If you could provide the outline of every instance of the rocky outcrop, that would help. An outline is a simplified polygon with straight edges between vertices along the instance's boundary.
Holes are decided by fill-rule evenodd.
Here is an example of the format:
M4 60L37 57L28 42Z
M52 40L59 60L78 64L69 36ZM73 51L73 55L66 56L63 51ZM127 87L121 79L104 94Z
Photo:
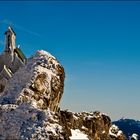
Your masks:
M40 109L46 109L48 108L53 111L56 111L61 98L63 93L64 82L64 78L65 76L63 67L60 64L52 55L44 51L38 51L35 56L33 56L30 58L25 66L20 68L8 82L3 93L1 93L0 103L3 104L14 104L19 105L24 103L28 103L34 107Z
M76 113L66 110L61 110L59 107L60 100L62 96L63 92L64 84L64 79L65 75L64 70L60 63L52 55L47 52L43 51L38 51L35 55L28 59L27 64L19 69L7 83L5 88L0 97L0 139L5 140L11 139L18 140L54 140L65 140L74 139L73 135L78 133L90 140L125 140L125 137L121 131L116 127L112 124L110 118L106 115L99 112L92 112L88 113L86 112Z
M10 139L19 140L17 139L25 140L23 139L39 140L37 139L44 140L70 140L73 134L72 135L72 130L78 130L82 133L86 135L89 140L125 140L125 138L123 134L120 130L116 129L112 125L109 117L105 115L98 112L89 113L85 112L79 113L75 113L68 111L62 111L62 110L55 112L53 112L49 110L41 110L34 108L31 106L27 104L23 104L19 106L8 104L10 105L6 105L0 106L0 112L1 116L0 117L1 122L0 129L0 139L6 139L4 140Z
M79 130L84 134L86 134L89 140L125 140L125 137L122 131L120 131L118 127L113 127L116 125L112 125L110 118L106 115L97 111L96 112L92 112L88 113L89 112L74 113L70 111L66 110L65 111L61 110L60 113L60 123L65 129L67 133L66 133L69 137L73 134L71 134L71 130Z

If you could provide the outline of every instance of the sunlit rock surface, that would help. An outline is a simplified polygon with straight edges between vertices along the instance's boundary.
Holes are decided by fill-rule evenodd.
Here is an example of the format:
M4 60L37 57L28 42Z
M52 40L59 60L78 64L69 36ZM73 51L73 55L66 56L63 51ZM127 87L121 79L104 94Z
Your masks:
M56 111L61 98L63 93L64 82L64 78L65 76L63 67L60 64L52 55L47 52L43 51L38 51L35 55L28 59L28 61L26 65L25 66L20 68L9 81L4 91L1 95L0 102L2 104L14 104L19 105L25 103L27 103L36 108L41 109L46 109L48 108L53 111Z
M0 95L0 139L5 140L11 139L18 140L26 140L66 140L78 138L80 139L99 140L125 140L125 136L124 136L122 131L118 130L120 129L111 124L110 118L106 115L99 112L87 112L75 113L68 110L62 110L58 107L63 93L64 83L64 79L65 75L64 70L62 66L56 59L56 58L47 52L41 50L27 60L27 64L19 69L7 83L5 89Z

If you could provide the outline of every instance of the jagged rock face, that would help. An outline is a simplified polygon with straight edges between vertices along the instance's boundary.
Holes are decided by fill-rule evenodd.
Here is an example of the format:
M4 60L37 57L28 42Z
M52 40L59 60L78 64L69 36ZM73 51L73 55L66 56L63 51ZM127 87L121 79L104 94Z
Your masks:
M24 103L28 103L35 107L35 108L42 109L46 109L48 108L53 111L56 111L63 93L64 82L64 78L65 76L63 67L60 64L52 55L47 52L43 51L38 51L35 56L33 56L30 58L25 66L20 68L8 82L7 86L6 86L4 91L1 95L0 102L2 104L14 104L19 105Z
M73 139L73 132L78 132L90 140L125 140L123 133L119 129L112 126L110 118L104 114L102 114L99 112L93 112L89 113L85 112L78 113L74 113L67 110L64 111L59 109L59 103L63 93L64 81L65 76L63 67L60 64L53 56L46 52L42 51L38 51L35 56L32 56L29 60L28 58L27 64L19 69L8 82L4 90L0 96L0 139L5 140L11 139L18 140L54 140L68 140Z
M19 139L23 140L27 139L34 140L39 140L37 139L44 140L74 140L72 137L72 130L78 130L82 133L86 135L88 140L125 140L125 138L123 134L118 128L114 130L114 126L112 126L110 118L107 116L98 112L86 113L88 112L75 113L65 110L66 111L61 110L59 111L53 112L49 110L43 110L37 109L30 105L24 103L24 104L17 106L19 105L15 105L9 104L0 106L0 114L1 114L0 118L1 122L0 129L0 139L6 140L9 139L19 140Z
M66 131L70 138L71 133L71 129L75 130L79 130L85 134L86 134L89 140L124 140L126 139L122 131L120 131L118 127L116 127L117 129L114 128L109 117L106 115L96 111L97 112L93 112L87 113L89 112L74 113L67 110L63 111L62 109L60 112L61 116L60 119L60 124L64 126Z

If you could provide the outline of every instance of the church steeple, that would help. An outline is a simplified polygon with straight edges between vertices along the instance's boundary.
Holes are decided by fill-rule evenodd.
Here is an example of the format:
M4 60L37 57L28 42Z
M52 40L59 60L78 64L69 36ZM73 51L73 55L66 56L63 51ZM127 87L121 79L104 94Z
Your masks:
M5 33L5 52L13 53L15 48L16 48L16 35L13 29L11 29L13 28L9 26L7 31Z

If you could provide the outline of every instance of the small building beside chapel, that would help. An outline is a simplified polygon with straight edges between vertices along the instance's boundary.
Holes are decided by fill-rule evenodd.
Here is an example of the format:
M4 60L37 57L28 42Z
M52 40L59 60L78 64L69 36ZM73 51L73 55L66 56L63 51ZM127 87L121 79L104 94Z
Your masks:
M5 46L4 50L0 55L0 92L2 92L3 91L5 86L7 82L12 76L21 66L25 65L26 61L26 58L24 54L20 48L16 46L16 34L12 28L13 27L8 27L8 29L5 33Z

